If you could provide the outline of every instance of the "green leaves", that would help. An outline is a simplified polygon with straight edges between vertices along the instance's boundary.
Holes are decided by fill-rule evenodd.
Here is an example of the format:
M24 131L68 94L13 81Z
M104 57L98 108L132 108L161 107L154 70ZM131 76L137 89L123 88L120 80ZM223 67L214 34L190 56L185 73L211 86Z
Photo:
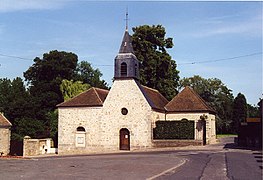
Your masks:
M170 100L178 93L177 90L179 78L179 71L175 68L177 68L175 61L171 59L171 56L167 53L166 48L172 48L173 46L172 38L165 38L165 28L160 25L154 26L143 25L138 27L133 28L134 33L132 36L132 42L134 50L136 56L140 62L140 83L149 87L154 88L158 90L169 100Z
M182 120L184 121L158 121L156 122L156 126L153 130L153 138L156 139L194 139L194 121Z
M74 96L90 87L90 85L96 87L107 88L107 85L105 81L100 79L103 74L97 69L93 69L89 62L83 61L78 64L78 58L76 54L69 52L55 50L44 54L42 59L37 56L34 60L34 64L23 74L29 86L25 88L23 80L21 78L17 78L12 81L8 79L0 79L0 111L3 112L13 125L12 128L12 138L22 140L25 135L29 135L33 138L45 137L50 136L56 141L57 127L57 116L56 105L64 101L64 95L66 99ZM63 87L61 92L60 87L61 83ZM81 79L84 82L89 84L82 84ZM62 82L64 79L64 85Z
M81 93L82 92L83 92L89 88L90 88L90 85L88 84L84 84L80 81L73 82L73 80L63 80L60 86L60 89L63 95L64 99L64 101L66 101Z
M233 111L234 127L236 132L238 132L239 127L241 122L246 122L247 114L247 104L245 96L241 93L238 93L237 97L234 99L233 106Z
M107 83L103 80L101 80L102 74L99 69L93 69L93 68L89 62L85 61L82 61L77 65L73 79L75 81L80 81L91 86L92 87L96 87L106 89L108 89L108 87Z
M210 106L216 110L217 114L216 120L217 126L216 125L217 131L217 133L231 133L232 131L232 125L231 125L233 120L232 115L233 106L233 102L234 96L233 98L232 90L228 89L227 86L222 83L222 81L216 78L211 78L207 79L203 78L197 75L189 78L183 78L180 82L180 87L182 88L186 86L189 86L193 88Z
M72 79L75 70L77 65L78 57L73 53L69 53L67 52L54 50L47 53L43 54L43 60L38 57L35 58L34 61L35 62L24 74L25 79L31 83L32 85L36 85L39 81L51 81L57 78L61 79Z

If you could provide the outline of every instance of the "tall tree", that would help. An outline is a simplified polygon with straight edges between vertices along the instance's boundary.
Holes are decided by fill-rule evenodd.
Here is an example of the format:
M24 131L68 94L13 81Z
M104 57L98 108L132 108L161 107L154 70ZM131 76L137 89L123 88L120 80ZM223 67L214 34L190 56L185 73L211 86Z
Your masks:
M74 81L80 81L86 84L88 84L93 87L103 88L104 89L108 89L108 87L107 83L103 80L101 80L102 74L99 69L94 69L89 62L85 61L82 61L77 65L76 70L74 76Z
M190 86L191 87L212 107L216 110L217 114L216 119L217 117L217 133L231 133L232 129L231 124L233 120L232 117L232 107L234 96L233 98L232 90L228 89L227 86L222 83L222 81L216 78L212 78L206 79L196 75L192 77L188 78L183 78L180 82L180 87Z
M165 28L160 25L155 26L144 25L133 28L134 33L132 36L132 42L134 51L136 56L140 62L140 82L145 85L149 87L154 88L158 90L169 100L170 100L178 93L177 90L179 78L179 71L175 68L177 68L176 62L171 58L166 49L173 48L173 43L172 38L166 38L165 35L166 35Z
M29 90L31 97L32 110L35 116L30 118L40 122L38 124L39 126L43 125L43 131L46 135L42 134L41 136L49 136L49 133L51 121L48 115L49 113L54 111L57 104L63 102L63 96L60 90L60 85L63 79L73 79L74 74L76 69L78 58L76 54L69 52L60 51L54 50L44 54L42 59L37 56L34 60L34 64L23 74L26 80L29 85ZM40 133L36 131L38 133L32 133L35 135L40 135ZM26 124L26 122L21 124L20 125Z
M26 89L23 80L18 77L12 80L12 81L8 79L0 79L0 111L4 113L7 118L13 123L16 118L19 118L28 116L32 114L29 101L30 97L30 95Z
M45 125L47 122L47 115L46 115L49 111L54 110L57 104L63 102L63 98L62 94L60 90L60 85L63 79L67 79L69 80L73 78L77 64L78 58L74 53L67 52L54 50L44 54L42 60L38 57L34 58L34 63L24 74L25 79L29 83L30 87L30 93L32 96L33 102L35 106L37 112L37 116L36 118L45 122Z
M17 139L22 140L25 135L29 135L36 138L36 135L43 133L43 127L39 128L43 123L35 119L36 115L35 106L32 102L32 99L30 94L25 87L24 83L22 79L18 77L12 80L6 79L0 79L0 111L4 113L5 116L9 119L12 124L12 134L11 139Z
M233 115L234 123L233 121L235 130L237 133L241 122L245 122L247 117L247 104L245 96L241 93L238 93L238 94L234 100L233 107Z

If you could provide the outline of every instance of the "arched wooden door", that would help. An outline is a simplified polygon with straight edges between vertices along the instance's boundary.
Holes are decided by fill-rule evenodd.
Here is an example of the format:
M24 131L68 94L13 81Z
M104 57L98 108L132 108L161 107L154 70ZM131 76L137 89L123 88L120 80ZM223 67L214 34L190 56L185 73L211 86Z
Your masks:
M130 133L128 129L124 128L120 130L120 150L130 150Z

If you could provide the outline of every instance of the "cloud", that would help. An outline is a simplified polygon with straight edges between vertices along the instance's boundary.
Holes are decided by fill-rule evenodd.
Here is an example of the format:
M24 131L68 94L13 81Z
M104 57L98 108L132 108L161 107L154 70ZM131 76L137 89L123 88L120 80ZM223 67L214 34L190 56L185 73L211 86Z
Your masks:
M0 0L0 12L10 12L28 10L34 10L51 9L57 9L61 7L67 1L57 0Z
M240 21L234 21L230 19L227 19L227 17L209 18L208 19L196 22L196 24L200 30L196 31L193 33L189 33L192 37L199 38L215 36L222 35L232 35L236 34L237 35L241 35L239 34L257 37L262 36L262 17L257 16L249 19L238 20Z

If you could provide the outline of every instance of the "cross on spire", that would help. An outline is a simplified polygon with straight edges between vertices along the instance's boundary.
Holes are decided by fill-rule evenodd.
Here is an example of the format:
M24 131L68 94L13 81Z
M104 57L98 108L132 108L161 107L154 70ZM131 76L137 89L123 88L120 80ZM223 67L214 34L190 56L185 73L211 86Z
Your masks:
M128 31L128 19L129 21L128 16L128 8L126 8L126 19L125 17L126 25L126 31Z

